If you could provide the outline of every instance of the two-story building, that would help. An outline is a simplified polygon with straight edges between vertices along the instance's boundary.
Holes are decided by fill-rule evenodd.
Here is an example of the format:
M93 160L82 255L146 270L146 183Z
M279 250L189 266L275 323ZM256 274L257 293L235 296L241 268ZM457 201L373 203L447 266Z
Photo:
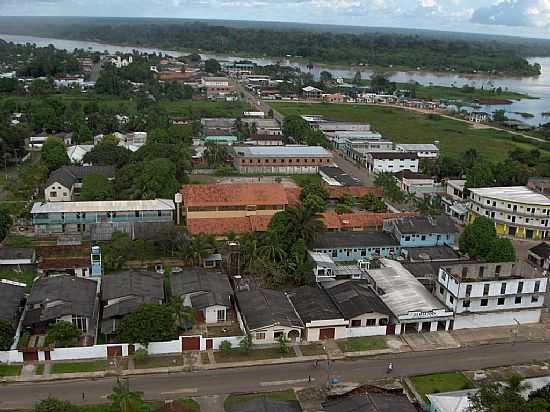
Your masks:
M449 216L456 222L462 224L465 222L468 212L467 197L468 199L467 191L465 187L465 180L461 179L447 179L445 182L445 192L441 198L445 213Z
M393 142L385 140L377 140L357 139L346 139L343 145L342 149L346 157L359 164L364 167L367 167L368 155L373 152L379 152L383 153L392 152L394 146Z
M363 231L345 231L341 232L326 232L319 236L313 243L311 247L314 252L324 253L330 255L335 262L353 262L361 260L367 260L373 257L388 257L392 258L400 255L400 244L393 236L386 232L381 231L377 232Z
M234 166L237 171L244 174L250 173L271 174L314 174L318 173L320 167L332 163L332 153L320 146L286 145L288 146L234 146Z
M163 199L155 199L153 200L114 201L60 202L34 203L31 212L34 229L37 235L81 234L96 240L108 240L114 231L122 231L128 233L131 238L137 238L144 234L148 227L154 226L154 231L161 230L161 226L173 226L175 206L173 200Z
M102 175L111 180L114 179L116 168L113 166L64 166L51 173L46 183L44 194L45 200L49 202L62 202L71 201L79 195L83 180L86 176L94 174Z
M515 186L513 187L470 188L469 211L467 218L467 223L471 223L479 216L486 216L494 221L496 229L498 235L505 235L518 238L538 240L550 238L550 198L523 186Z
M440 150L437 143L431 144L397 144L395 148L399 151L409 153L414 153L421 159L429 159L433 160L439 157Z
M458 231L453 221L446 215L432 216L411 216L385 220L383 230L392 234L399 242L400 246L408 248L413 247L453 246L455 242Z
M419 159L417 153L411 153L395 151L389 151L387 152L371 152L367 154L366 163L366 167L370 173L376 174L385 172L396 173L404 170L408 170L417 173L419 169Z
M447 308L455 313L454 329L474 328L513 325L539 322L547 286L547 278L538 270L533 267L522 262L492 263L477 263L466 262L440 267L435 290L435 295Z

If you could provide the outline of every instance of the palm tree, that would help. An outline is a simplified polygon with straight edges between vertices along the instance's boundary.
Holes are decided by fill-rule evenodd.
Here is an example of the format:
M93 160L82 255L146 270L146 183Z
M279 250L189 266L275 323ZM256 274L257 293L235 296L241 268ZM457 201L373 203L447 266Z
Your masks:
M304 207L301 203L290 207L289 206L286 210L288 221L288 227L292 229L296 235L295 239L304 239L307 245L308 245L321 233L325 230L325 226L320 217L313 209Z
M113 393L109 397L112 403L112 410L118 412L132 412L140 410L140 409L143 404L143 394L140 392L134 392L130 390L129 383L127 379L123 380L117 379L117 384L113 389Z
M184 329L185 325L193 324L195 320L195 313L193 309L188 306L184 306L183 301L180 296L174 296L170 301L170 306L173 308L175 317L175 322L178 329Z
M276 261L281 262L286 258L286 254L285 249L281 247L281 243L275 233L271 235L267 234L263 244L258 250L261 256L271 261Z
M214 249L214 241L211 237L202 235L198 235L193 238L187 249L184 253L191 259L192 264L201 265L203 261L203 259L212 254Z

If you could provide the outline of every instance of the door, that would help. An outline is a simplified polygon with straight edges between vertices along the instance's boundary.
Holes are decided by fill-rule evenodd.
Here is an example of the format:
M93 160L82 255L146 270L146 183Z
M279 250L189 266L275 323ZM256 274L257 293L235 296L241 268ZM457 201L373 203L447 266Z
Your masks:
M395 335L396 324L388 324L386 327L386 335Z
M200 350L200 337L183 337L182 340L182 349L183 351L192 350Z
M51 355L50 351L45 351L44 354L45 355L45 359L46 361L50 361L51 359Z
M335 335L335 328L321 328L319 332L319 340L321 340L334 339Z
M133 355L135 352L135 345L131 344L129 344L128 347L128 355Z
M108 346L107 349L107 354L108 358L119 357L123 356L122 355L122 346L118 345L114 346Z
M206 342L206 348L207 350L212 349L213 349L213 340L211 339L207 339Z
M36 351L27 351L23 352L23 358L24 362L29 362L38 361L38 352Z

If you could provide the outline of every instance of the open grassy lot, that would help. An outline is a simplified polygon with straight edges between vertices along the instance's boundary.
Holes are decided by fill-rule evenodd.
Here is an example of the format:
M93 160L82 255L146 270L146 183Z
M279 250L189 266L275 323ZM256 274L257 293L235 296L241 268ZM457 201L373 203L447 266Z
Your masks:
M269 359L288 358L295 357L295 352L291 349L288 353L283 356L280 352L279 348L267 348L263 349L254 349L245 354L237 349L233 349L230 353L216 352L214 353L215 359L217 363L238 362L252 361L257 360Z
M14 376L18 376L20 374L22 367L22 365L10 365L0 364L0 377Z
M507 132L503 132L490 129L475 129L466 123L435 115L427 115L398 108L364 105L317 103L310 104L306 103L277 102L271 103L274 109L284 115L297 114L316 114L323 115L328 118L341 121L368 122L387 139L397 143L432 143L436 140L440 141L442 153L453 156L472 148L483 154L488 159L493 161L505 159L509 151L518 148L529 150L536 148L531 144L512 141L513 135Z
M387 348L386 342L383 337L359 337L357 338L350 338L345 340L341 340L337 342L338 345L342 351L347 352L354 352L385 349Z
M451 372L449 373L444 373L428 375L416 376L410 378L418 393L426 400L425 394L436 393L440 393L474 388L473 384L462 372Z
M325 353L323 349L323 345L321 344L309 344L307 345L301 345L300 348L301 351L304 356L310 356L321 355Z
M93 372L105 370L107 366L107 361L92 361L90 362L72 362L56 363L52 364L50 371L51 374L74 373L83 372Z
M233 394L228 396L223 404L226 408L230 406L235 405L253 400L262 399L281 401L297 401L295 394L293 390L286 390L282 391L263 393L237 394Z
M5 279L26 284L26 289L25 287L26 292L30 292L32 287L33 280L37 275L29 271L18 272L14 271L4 271L0 273L0 279Z
M183 117L191 119L199 119L202 117L241 117L243 112L250 109L248 104L242 101L236 102L214 101L216 102L199 100L181 100L177 101L164 101L160 103L161 108L167 111L169 115L174 116Z

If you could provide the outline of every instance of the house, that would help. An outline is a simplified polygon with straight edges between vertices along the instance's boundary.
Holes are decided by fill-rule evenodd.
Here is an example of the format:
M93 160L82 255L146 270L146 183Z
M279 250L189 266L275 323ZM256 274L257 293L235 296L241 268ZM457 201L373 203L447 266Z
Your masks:
M131 238L147 238L148 227L155 233L163 232L173 227L175 205L172 200L164 199L155 199L153 200L116 201L62 202L34 203L31 212L34 229L37 235L76 234L98 240L109 240L115 231L128 233Z
M302 335L302 339L308 342L313 342L331 339L342 339L347 337L347 329L348 323L338 309L325 292L321 288L313 286L304 286L291 290L288 294L290 300L296 312L304 324L305 330Z
M416 333L438 331L445 331L452 329L454 313L429 292L415 276L411 273L400 263L394 260L380 259L381 268L368 270L368 280L373 289L383 302L392 311L392 318L388 328L388 334Z
M393 315L391 311L377 294L366 281L347 280L339 282L331 282L323 283L322 286L332 301L348 323L348 337L383 335L387 335L387 328Z
M226 239L229 234L241 235L249 233L260 232L266 232L272 217L271 215L250 215L252 216L225 218L199 218L187 219L186 228L189 234L194 236L199 235L212 235L221 240Z
M18 271L18 272L35 269L36 259L36 254L34 248L14 248L6 246L0 248L0 271Z
M329 103L344 103L346 99L346 95L339 93L335 93L333 94L323 94L322 96L323 100Z
M328 142L335 148L344 152L346 152L346 142L353 141L359 143L363 141L382 141L382 135L378 133L369 130L365 131L356 131L342 130L344 131L323 132Z
M338 146L343 152L346 158L350 159L364 167L366 167L368 154L372 152L392 152L394 147L393 141L365 138L345 138L345 140Z
M369 385L365 385L342 394L331 395L328 400L322 403L323 412L357 412L361 411L366 412L417 412L417 408L410 402L408 397L402 391L382 388Z
M41 150L43 145L47 140L48 138L52 137L57 138L63 142L66 147L72 144L73 133L60 132L55 134L41 133L35 136L29 136L29 142L28 146L30 151L37 150Z
M353 262L361 260L368 260L373 257L396 257L400 255L400 244L393 236L386 232L366 231L357 232L351 231L343 232L327 232L320 235L313 241L311 247L314 252L324 253L330 255L335 262Z
M127 149L132 152L136 152L140 147L147 143L147 132L131 132L124 134L119 132L115 132L110 135L119 141L118 145ZM94 137L94 145L98 144L104 139L105 135L101 134Z
M432 216L416 216L385 220L383 230L389 232L397 239L402 247L428 247L445 245L453 247L458 231L453 221L446 215Z
M35 281L30 295L27 300L23 327L29 329L32 334L46 334L49 325L58 321L66 321L71 322L80 329L84 335L95 336L95 322L97 318L97 293L98 283L93 280L66 275L49 277L40 277Z
M440 153L439 145L438 141L433 144L396 144L396 150L407 153L415 153L419 159L424 159L433 160L438 158Z
M416 212L409 212L393 213L389 212L383 213L365 212L361 212L338 214L334 212L324 212L320 214L322 220L325 225L327 231L349 231L378 230L382 228L385 220L389 219L393 219L401 217L407 217L416 216Z
M286 145L288 146L234 146L234 166L237 171L244 174L250 173L255 174L317 174L320 167L332 163L332 153L320 146Z
M66 274L85 278L91 276L91 256L80 256L78 257L62 257L48 258L46 259L42 258L38 265L38 273L47 276L63 274Z
M543 242L529 249L528 254L528 261L532 263L536 266L548 271L550 268L550 243Z
M103 276L101 283L101 300L103 308L100 329L103 334L108 335L115 334L117 327L117 323L125 316L136 311L141 305L148 304L161 304L164 300L164 288L163 281L164 275L154 272L133 272L127 271L125 272L114 273Z
M223 273L216 271L207 271L201 268L186 268L179 272L172 272L170 276L171 295L182 297L183 305L193 308L199 315L201 320L208 324L222 323L228 321L228 312L232 310L232 300L233 290L227 276Z
M54 79L54 84L56 88L69 88L76 87L81 88L84 84L84 78L80 77L64 77L60 78Z
M93 150L94 145L74 145L66 148L66 152L71 164L82 164L85 155L89 152Z
M446 246L420 247L415 247L402 249L401 254L407 261L412 263L419 262L445 262L462 260L463 259L457 251L450 247L445 245Z
M246 118L245 118L241 118L240 122L242 125L246 125L253 138L258 135L263 136L282 136L282 130L281 126L277 120L273 119Z
M201 130L204 135L207 135L208 132L215 132L222 133L228 135L232 135L232 133L236 131L236 118L201 118Z
M467 197L465 186L465 180L461 179L449 179L445 181L446 189L446 193L443 194L442 201L445 213L453 219L457 223L462 224L465 222L468 212Z
M540 193L534 191L524 186L515 186L511 187L500 187L470 188L469 193L468 214L465 223L472 223L479 216L486 216L494 221L497 234L523 239L542 240L550 237L550 198Z
M474 112L470 112L467 116L468 121L475 123L484 123L489 122L490 118L489 114L485 112L473 111Z
M329 282L337 280L345 280L349 279L358 280L366 279L367 275L366 271L369 267L369 262L363 261L359 261L355 263L343 264L336 264L336 263L331 256L325 253L308 251L308 258L313 267L313 273L317 283L325 282Z
M417 153L396 152L390 152L369 152L366 157L366 167L369 172L375 174L388 172L392 173L396 173L404 170L408 170L417 173L419 169L419 159Z
M542 272L527 264L514 262L494 263L461 262L440 268L437 280L435 295L451 310L455 312L454 329L476 328L513 325L539 322L547 286L547 279Z
M131 55L115 55L117 56L112 56L110 59L110 63L116 67L118 69L122 69L120 68L126 67L133 63L133 56Z
M444 191L444 187L440 184L435 182L435 179L432 177L413 172L406 170L393 174L399 186L401 191L408 193L417 195L419 197L424 197L425 195L432 196L440 194Z
M97 174L105 176L110 180L114 179L116 168L113 166L64 166L51 173L46 183L44 194L45 200L49 202L60 202L71 201L78 196L82 185L83 179L90 174Z
M319 168L319 174L321 177L323 186L362 186L361 180L349 175L345 172L338 166L323 166Z
M8 322L14 326L18 324L19 317L24 307L26 284L12 281L0 278L0 321Z
M303 88L302 89L302 96L306 99L320 99L322 95L323 91L320 89L316 88L312 86L307 86Z
M236 296L243 323L247 332L251 334L253 343L256 344L275 344L282 336L292 342L298 342L301 338L301 332L304 326L287 296L283 292L267 289L253 289L253 290L237 292Z
M333 201L337 201L344 196L351 196L355 201L363 197L368 195L372 195L379 199L382 199L384 193L383 188L376 187L358 186L352 185L354 186L331 186L327 188L328 198Z
M269 397L259 397L254 400L254 397L249 400L243 400L243 402L234 403L224 407L225 412L302 412L302 409L298 400L281 400L269 399Z

